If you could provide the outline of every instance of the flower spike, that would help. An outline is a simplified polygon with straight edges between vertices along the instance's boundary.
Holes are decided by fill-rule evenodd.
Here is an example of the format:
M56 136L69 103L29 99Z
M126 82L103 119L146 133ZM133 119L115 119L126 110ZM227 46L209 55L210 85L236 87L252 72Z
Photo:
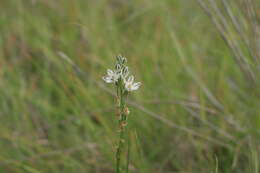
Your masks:
M134 81L134 77L132 74L129 78L128 76L129 74L129 70L128 66L125 65L127 61L128 60L124 57L120 55L116 57L116 62L114 71L110 69L107 70L107 75L103 77L103 80L107 83L113 83L117 85L119 81L122 81L122 86L124 91L129 92L139 89L139 88L141 85L141 83L139 82L135 83Z

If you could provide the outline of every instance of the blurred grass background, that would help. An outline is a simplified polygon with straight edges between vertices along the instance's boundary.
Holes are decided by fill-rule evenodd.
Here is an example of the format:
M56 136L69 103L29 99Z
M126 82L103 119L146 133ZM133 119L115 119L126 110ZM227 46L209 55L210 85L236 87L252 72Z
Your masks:
M212 0L180 0L98 0L94 1L72 0L33 0L27 1L1 0L0 13L0 173L112 173L114 168L114 155L117 136L117 124L115 116L115 101L111 93L114 88L103 84L101 78L109 67L113 65L116 55L121 54L128 58L129 65L137 79L143 84L140 90L132 94L129 100L131 115L129 123L132 143L131 151L130 171L138 173L251 173L259 173L260 129L260 80L259 66L260 58L259 2L248 0L230 1L228 6L220 0L216 1L215 8ZM239 24L237 29L233 20L225 7L230 7L229 11L234 15ZM68 56L76 65L70 64L61 57Z

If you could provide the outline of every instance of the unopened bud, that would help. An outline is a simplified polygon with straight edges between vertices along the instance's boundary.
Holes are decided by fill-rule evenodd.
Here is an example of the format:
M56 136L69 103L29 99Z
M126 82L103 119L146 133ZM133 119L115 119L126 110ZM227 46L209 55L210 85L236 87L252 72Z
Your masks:
M117 55L119 56L116 56L117 62L121 63L122 56L121 55Z
M128 67L126 66L124 66L122 70L122 73L123 77L127 77L129 73Z
M121 69L121 65L117 63L115 66L115 70L118 71Z
M124 57L123 56L121 60L122 64L125 64L127 61L128 60Z
M130 113L129 109L127 108L129 107L125 107L124 110L125 115L129 115Z

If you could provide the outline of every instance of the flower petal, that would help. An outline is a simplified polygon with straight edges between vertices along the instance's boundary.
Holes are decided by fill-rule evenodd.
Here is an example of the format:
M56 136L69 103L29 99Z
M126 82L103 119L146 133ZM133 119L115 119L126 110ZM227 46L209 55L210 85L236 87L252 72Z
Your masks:
M129 83L133 83L134 79L134 76L132 75L128 78L127 82Z
M109 69L107 69L107 73L110 77L111 76L114 74L113 70Z
M134 83L132 86L132 90L136 90L141 86L141 82L136 82L138 83Z
M113 79L109 76L104 76L102 79L107 83L112 83L113 81Z

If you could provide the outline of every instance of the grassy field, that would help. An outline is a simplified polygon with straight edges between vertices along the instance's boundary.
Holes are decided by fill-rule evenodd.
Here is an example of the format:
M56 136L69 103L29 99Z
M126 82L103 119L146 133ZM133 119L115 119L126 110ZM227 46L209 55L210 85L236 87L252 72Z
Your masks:
M142 82L141 88L130 96L128 105L131 112L128 125L130 130L131 146L130 173L260 173L260 18L260 3L252 0L232 0L227 4L220 0L216 4L211 0L73 0L19 0L1 0L0 7L0 173L113 173L115 165L115 149L118 137L115 109L114 89L112 85L106 85L101 78L114 63L116 55L121 54L128 58L128 63L137 79ZM70 58L72 65L63 58Z

